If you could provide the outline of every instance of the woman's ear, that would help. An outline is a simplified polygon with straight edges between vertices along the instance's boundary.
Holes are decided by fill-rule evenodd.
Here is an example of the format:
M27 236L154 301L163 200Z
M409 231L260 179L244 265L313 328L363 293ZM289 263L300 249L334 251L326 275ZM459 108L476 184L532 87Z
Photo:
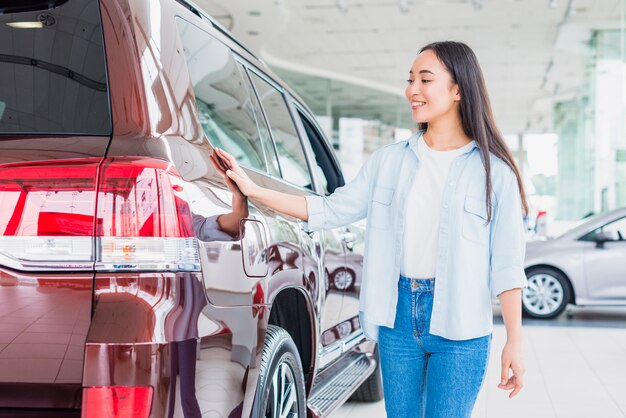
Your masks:
M456 86L455 84L454 88L455 92L454 99L455 101L459 101L461 100L460 89L457 84Z

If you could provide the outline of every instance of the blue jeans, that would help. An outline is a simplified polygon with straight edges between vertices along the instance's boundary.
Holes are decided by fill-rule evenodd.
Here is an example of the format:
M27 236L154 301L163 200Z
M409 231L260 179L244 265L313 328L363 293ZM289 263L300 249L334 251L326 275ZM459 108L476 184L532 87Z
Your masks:
M488 362L492 334L468 340L450 340L429 333L435 281L428 279L412 279L400 276L398 287L398 301L394 328L379 327L379 349L385 399L385 407L388 418L470 418L472 410L483 383Z

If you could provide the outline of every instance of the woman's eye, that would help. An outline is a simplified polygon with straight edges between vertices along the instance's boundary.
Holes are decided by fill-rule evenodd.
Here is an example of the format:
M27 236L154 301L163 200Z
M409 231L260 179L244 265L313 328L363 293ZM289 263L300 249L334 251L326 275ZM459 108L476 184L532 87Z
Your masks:
M411 84L414 80L409 79L407 80L406 80L408 84Z
M422 80L423 81L421 82L425 84L430 82L433 80Z

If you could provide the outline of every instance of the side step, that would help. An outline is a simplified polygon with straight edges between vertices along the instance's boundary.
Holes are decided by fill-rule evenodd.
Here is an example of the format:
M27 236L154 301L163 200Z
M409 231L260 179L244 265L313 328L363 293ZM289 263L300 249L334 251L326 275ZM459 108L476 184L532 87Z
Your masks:
M308 407L319 417L323 417L327 416L347 400L358 387L369 377L376 367L376 360L368 353L351 352L353 353L346 354L344 359L341 359L324 371L317 377L315 385L308 399Z

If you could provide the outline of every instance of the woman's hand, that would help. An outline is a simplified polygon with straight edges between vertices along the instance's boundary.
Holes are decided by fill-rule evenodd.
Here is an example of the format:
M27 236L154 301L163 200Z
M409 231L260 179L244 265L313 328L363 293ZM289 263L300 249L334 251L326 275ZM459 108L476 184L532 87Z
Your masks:
M507 342L504 347L502 353L502 362L501 381L497 388L505 390L514 389L509 395L509 398L513 398L522 389L525 370L523 364L521 349L521 343ZM509 370L512 370L512 376L508 378Z
M252 196L259 188L247 175L238 164L235 158L226 152L218 148L214 148L213 152L210 156L210 160L213 166L219 173L223 175L225 181L230 190L242 196Z

